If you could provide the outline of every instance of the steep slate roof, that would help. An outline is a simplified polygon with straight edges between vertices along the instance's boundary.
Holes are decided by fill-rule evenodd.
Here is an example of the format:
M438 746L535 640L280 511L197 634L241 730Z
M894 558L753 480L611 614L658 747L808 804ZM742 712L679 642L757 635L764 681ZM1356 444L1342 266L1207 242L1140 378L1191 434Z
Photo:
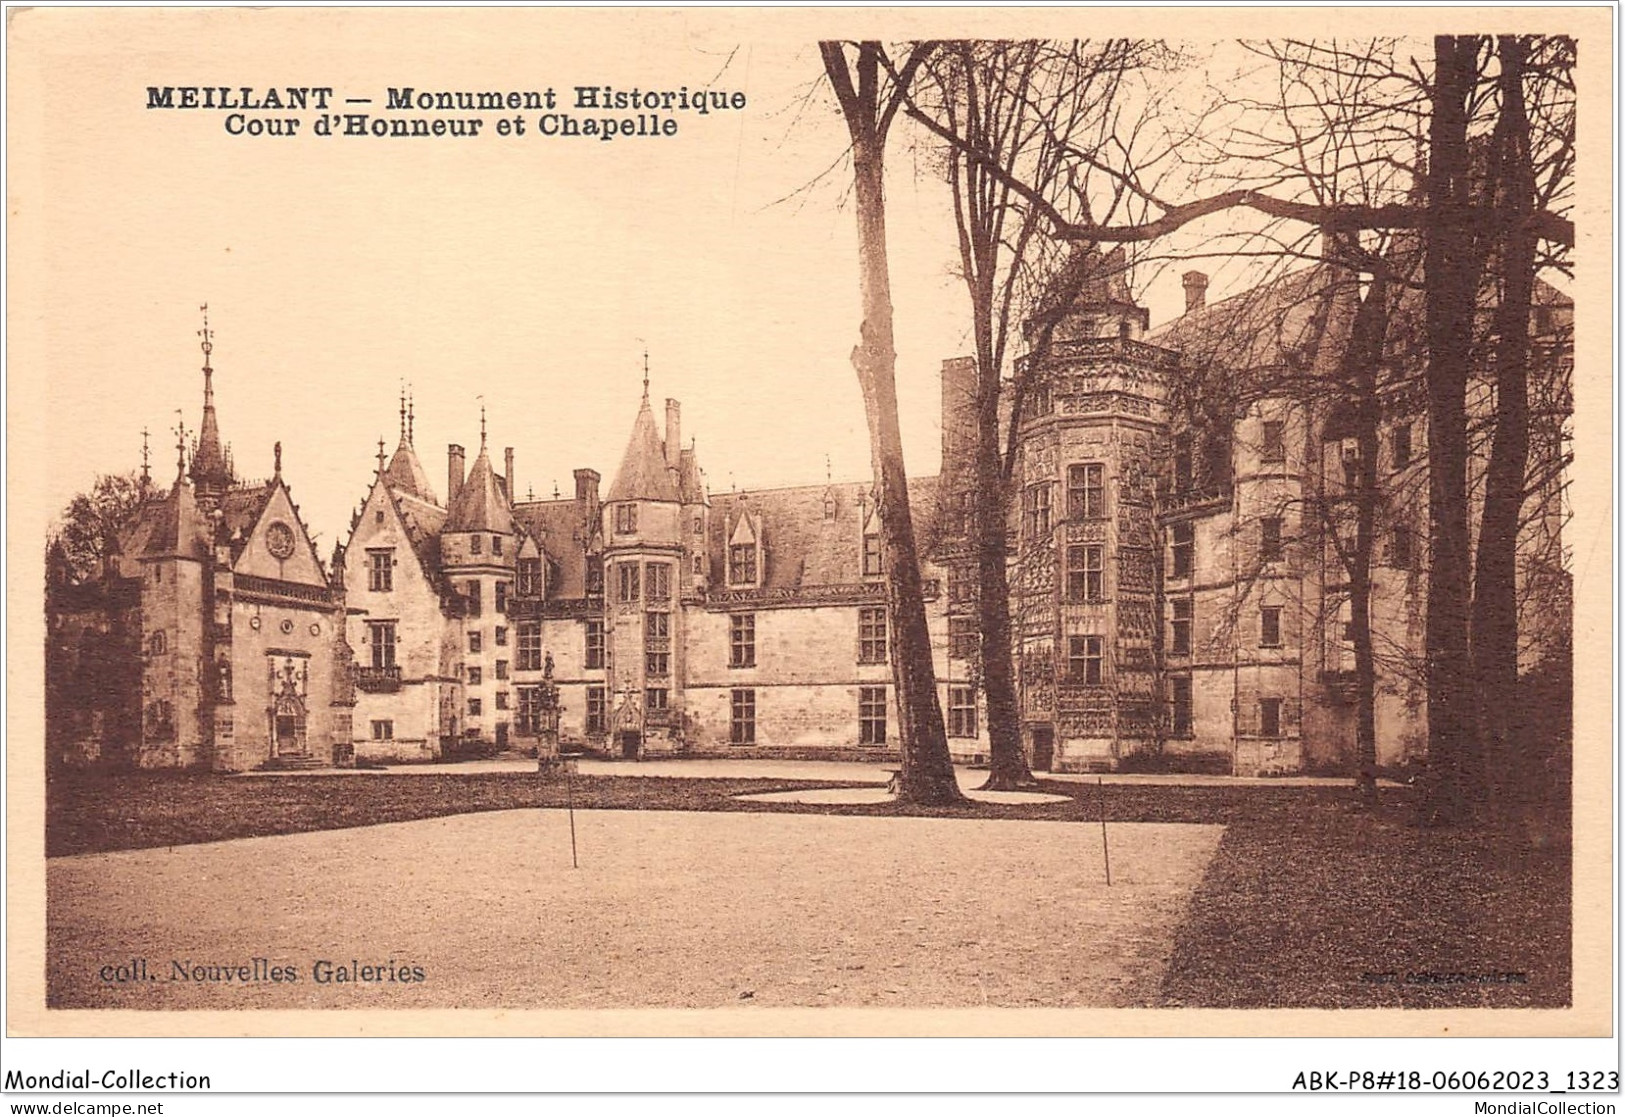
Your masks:
M860 503L859 496L868 492L868 484L851 482L731 493L713 497L706 553L713 585L726 586L728 542L741 514L759 517L761 528L759 543L765 561L760 586L770 589L789 589L803 586L863 583L861 542L864 517L873 511L873 502ZM937 477L910 478L910 503L922 555L926 553L924 532L936 510ZM834 497L834 519L826 521L824 512L826 493Z
M635 419L630 439L614 481L605 498L606 502L645 500L680 502L680 496L677 477L667 463L664 447L646 394Z
M1252 369L1310 369L1331 320L1332 302L1338 293L1331 268L1318 264L1186 314L1146 334L1146 342L1181 352L1186 367L1213 366L1238 371ZM1344 294L1351 295L1353 290L1345 285Z
M144 540L140 553L152 557L177 555L192 558L205 558L210 552L206 522L197 506L191 486L183 479L178 479L168 495L162 500L144 505L137 516L138 521L146 521L136 530Z
M385 487L394 501L410 543L423 569L432 581L437 581L441 569L440 556L440 533L447 519L447 511L438 506L408 494L395 492Z
M486 447L483 443L465 481L450 504L443 530L456 532L469 531L513 532L513 523L510 506L497 477L493 472Z
M585 597L586 592L586 547L591 535L591 525L587 521L589 511L585 502L579 503L573 499L526 502L514 507L514 519L537 543L550 565L547 581L549 599L569 599Z
M428 475L421 464L410 441L404 433L384 474L385 480L395 491L405 493L432 504L439 503L429 483Z

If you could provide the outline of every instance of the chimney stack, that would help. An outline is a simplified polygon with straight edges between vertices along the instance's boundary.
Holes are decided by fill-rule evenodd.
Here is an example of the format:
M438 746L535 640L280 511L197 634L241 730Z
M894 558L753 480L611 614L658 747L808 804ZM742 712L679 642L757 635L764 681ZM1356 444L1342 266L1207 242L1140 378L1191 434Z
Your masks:
M465 455L464 448L457 444L449 444L448 449L448 485L447 508L454 502L463 484L465 476Z
M514 448L506 447L504 452L505 466L504 482L510 505L517 503L517 491L514 479Z
M581 468L573 471L575 482L575 500L579 503L585 503L591 508L596 508L598 504L598 491L601 478L598 472L589 468Z
M666 425L665 430L665 454L668 467L678 468L681 448L680 431L680 402L668 397L665 402Z
M1204 308L1208 277L1202 271L1192 270L1184 273L1182 279L1185 295L1185 313L1188 314Z

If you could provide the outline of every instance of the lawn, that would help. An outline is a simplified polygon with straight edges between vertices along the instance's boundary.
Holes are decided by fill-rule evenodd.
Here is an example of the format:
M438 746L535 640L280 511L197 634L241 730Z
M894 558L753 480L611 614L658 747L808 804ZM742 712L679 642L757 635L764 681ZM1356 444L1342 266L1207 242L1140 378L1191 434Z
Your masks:
M359 862L411 903L372 917L415 933L435 904L451 904L479 926L489 916L504 950L526 949L509 924L540 903L549 914L526 933L570 928L566 958L550 965L593 1005L762 1004L1063 1004L1247 1007L1560 1006L1570 1003L1570 862L1566 844L1534 848L1486 831L1416 829L1407 789L1386 790L1376 812L1354 810L1342 788L1096 786L1047 781L1044 790L1073 797L1058 804L984 804L930 810L886 804L834 805L743 802L734 796L814 786L800 780L579 777L569 786L521 774L240 778L143 774L52 782L47 820L53 962L82 955L103 908L137 919L127 906L147 878L106 868L124 861L69 855L126 850L182 866L196 843L277 835L346 872ZM706 838L670 838L679 856L616 862L625 877L588 897L577 874L526 877L517 909L497 882L485 892L443 891L435 882L471 858L482 864L480 817L517 820L522 834L557 816L523 808L562 807L570 794L582 826L679 835L689 814ZM345 900L286 891L216 894L217 870L198 867L208 903L193 914L235 921L241 909L267 913L263 951L276 948L321 905ZM1128 885L1131 860L1161 843L1179 851L1140 895ZM722 987L661 944L736 961L743 977ZM874 975L926 945L944 952L946 970L928 966L900 984ZM671 906L708 922L705 934L682 922L646 941L647 912ZM525 1003L569 1005L572 994L526 978ZM1104 890L1099 837L1103 811L1112 837L1114 888ZM841 850L832 865L814 871L785 851ZM369 833L409 833L385 854L373 853ZM613 980L570 967L618 957ZM546 856L556 857L567 834L552 822ZM759 921L753 898L788 917ZM441 818L441 829L379 825ZM53 967L53 998L73 986ZM834 828L814 842L795 826ZM261 849L261 843L230 842L221 850ZM407 990L403 1005L432 991Z

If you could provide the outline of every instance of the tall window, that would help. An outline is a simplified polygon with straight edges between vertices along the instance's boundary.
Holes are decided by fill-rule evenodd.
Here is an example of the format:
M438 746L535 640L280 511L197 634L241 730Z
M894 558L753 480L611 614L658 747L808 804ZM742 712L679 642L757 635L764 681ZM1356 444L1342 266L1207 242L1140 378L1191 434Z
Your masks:
M873 532L867 532L863 535L862 546L862 574L866 577L880 576L883 572L883 555L880 534Z
M617 583L617 599L624 603L637 602L640 598L640 567L636 562L616 563Z
M859 687L859 744L880 745L886 742L887 729L886 688L882 686Z
M467 604L468 615L478 617L482 612L482 594L481 583L477 580L472 580L466 583L464 596Z
M1173 524L1171 535L1171 551L1172 565L1170 576L1176 578L1188 577L1192 574L1194 555L1194 525L1189 522Z
M954 738L975 738L977 734L977 711L974 687L951 685L948 689L948 736Z
M1272 738L1281 736L1283 699L1277 697L1265 697L1260 699L1260 736Z
M670 675L670 614L665 612L650 612L646 614L645 634L646 672L649 676L665 677Z
M950 617L948 621L949 643L949 654L952 658L967 660L974 659L979 651L979 631L975 617Z
M976 588L975 571L967 566L954 564L947 567L947 592L950 603L964 603L976 600Z
M605 665L605 632L603 620L598 619L588 619L585 626L585 668L589 670L603 669Z
M1028 541L1038 541L1049 534L1051 526L1051 485L1046 482L1028 486L1024 493L1024 516Z
M467 714L471 717L478 717L482 716L483 705L481 697L472 697L467 700Z
M1103 637L1096 635L1084 635L1068 637L1067 677L1070 683L1098 684L1103 681Z
M519 686L517 690L517 712L515 720L517 733L528 735L539 733L543 727L541 720L541 688L537 686Z
M1394 427L1391 434L1391 448L1393 465L1394 469L1402 469L1409 466L1413 458L1412 431L1411 425L1407 422Z
M508 643L508 629L504 626L496 626L494 629L494 638L496 647L506 647Z
M606 692L603 686L588 686L586 696L585 731L593 734L604 733L606 726Z
M1176 655L1190 655L1192 646L1193 602L1188 598L1175 598L1172 603L1172 621L1170 653Z
M369 590L373 592L388 592L392 590L392 577L394 557L393 549L368 550Z
M1079 544L1067 546L1067 597L1070 602L1098 602L1104 599L1103 571L1104 567L1104 546L1096 544Z
M396 622L369 622L368 626L372 655L372 666L376 669L393 668L396 664L395 650L396 646Z
M495 608L498 613L504 613L507 611L508 597L508 583L505 581L498 581L495 585Z
M1261 647L1280 647L1282 643L1282 630L1281 625L1282 607L1273 605L1261 606Z
M1067 476L1067 514L1070 519L1089 519L1103 517L1105 513L1104 466L1099 463L1069 464Z
M637 532L637 505L630 503L616 504L615 513L615 533L620 534L631 534Z
M516 593L521 597L540 596L544 593L544 581L541 558L519 558L517 565Z
M881 664L887 662L887 620L885 606L865 607L859 609L859 664Z
M604 591L604 563L602 557L597 555L592 555L587 558L586 569L586 587L588 596L601 596Z
M503 555L503 538L499 535L492 535L492 554L499 557Z
M1281 560L1283 553L1283 522L1281 517L1266 517L1261 522L1260 558L1262 562L1272 562Z
M662 602L669 601L671 597L671 565L667 563L647 563L645 572L647 600L654 602Z
M1281 462L1285 460L1284 434L1284 422L1277 420L1265 420L1262 425L1262 443L1260 457L1263 462Z
M756 545L752 543L737 543L729 546L729 580L732 585L753 585L757 579Z
M523 621L518 625L516 668L520 671L540 671L543 666L542 628L540 621Z
M755 614L731 614L730 619L730 653L729 666L739 668L754 667L756 662L755 641Z
M1188 737L1192 735L1192 682L1189 676L1170 676L1171 735L1175 737Z
M1176 494L1184 494L1190 492L1194 485L1192 442L1189 434L1183 434L1176 437L1174 447L1174 490Z
M474 555L479 555L483 553L483 537L477 534L470 536L470 553Z
M756 740L756 693L753 688L732 689L730 696L730 743L734 745L747 745L754 744Z
M509 694L507 690L498 690L495 694L495 708L498 710L507 710Z
M509 677L509 660L499 659L495 661L495 678L500 681L506 681Z
M480 631L475 630L468 633L468 649L470 653L480 653L483 648L482 635Z

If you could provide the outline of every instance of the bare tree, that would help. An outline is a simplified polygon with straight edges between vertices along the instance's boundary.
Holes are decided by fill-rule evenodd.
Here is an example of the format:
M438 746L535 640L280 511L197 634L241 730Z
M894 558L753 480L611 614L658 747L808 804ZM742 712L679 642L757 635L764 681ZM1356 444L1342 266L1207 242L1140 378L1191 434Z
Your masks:
M886 237L884 159L887 136L906 90L933 46L917 44L900 66L893 68L884 45L872 40L848 46L832 40L819 43L822 59L851 140L863 320L852 358L864 400L888 588L890 657L897 698L901 761L895 789L901 802L946 803L962 801L951 762L937 689L903 454L896 397L893 316Z

